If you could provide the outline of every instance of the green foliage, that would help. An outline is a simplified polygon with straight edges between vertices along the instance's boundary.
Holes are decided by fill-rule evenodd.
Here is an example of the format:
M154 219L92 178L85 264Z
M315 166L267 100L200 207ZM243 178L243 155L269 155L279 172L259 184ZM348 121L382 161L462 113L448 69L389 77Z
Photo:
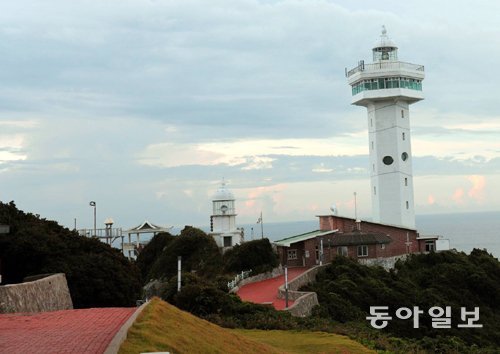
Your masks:
M2 262L3 282L8 283L20 283L26 276L49 273L65 273L73 302L75 308L114 306L127 306L134 305L140 291L139 270L123 256L120 251L95 239L80 236L52 221L48 221L30 213L26 214L16 208L15 203L6 204L0 203L0 223L9 224L11 228L10 233L5 235L0 235L0 258Z
M156 234L147 245L139 254L136 263L140 270L142 278L145 282L149 281L148 274L151 268L161 254L165 249L168 244L173 241L175 237L168 233L162 232L163 233Z
M272 248L272 246L268 239L254 240L238 245L227 251L224 255L224 271L237 273L246 270L252 269L254 275L271 270L278 265L278 259Z
M369 313L369 306L389 306L389 311L393 318L382 332L402 338L419 340L417 347L434 352L445 352L452 350L462 351L472 346L493 347L500 342L500 262L486 251L474 249L470 255L453 252L446 252L412 255L404 262L398 262L395 270L388 272L378 267L366 267L349 258L337 257L332 263L318 274L316 283L308 286L308 290L317 291L320 307L317 312L341 322L353 321L367 323L365 318ZM431 319L427 312L433 306L452 306L452 329L432 329ZM480 307L480 320L477 322L483 324L483 328L475 329L457 328L457 324L464 322L460 319L461 307L466 307L469 312L475 307ZM396 318L394 314L397 309L403 307L412 308L417 305L425 313L420 316L419 329L414 329L412 320L401 320Z
M177 273L177 262L178 256L182 256L182 270L188 272L196 272L197 274L212 278L221 273L222 267L222 257L215 242L212 237L207 235L201 230L192 227L186 226L181 232L180 236L174 238L163 247L161 252L155 251L159 254L148 273L146 268L143 270L148 274L147 279L167 279L173 276ZM150 252L149 249L155 247L155 245L151 246L147 245L143 251Z

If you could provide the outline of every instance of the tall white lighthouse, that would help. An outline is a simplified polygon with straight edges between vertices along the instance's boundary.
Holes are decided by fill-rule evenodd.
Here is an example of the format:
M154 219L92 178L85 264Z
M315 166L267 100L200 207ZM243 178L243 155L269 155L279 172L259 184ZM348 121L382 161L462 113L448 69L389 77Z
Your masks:
M224 179L212 199L212 214L210 218L210 234L215 240L219 248L220 248L224 251L234 246L243 242L243 230L236 227L236 221L235 198L232 192L227 188Z
M373 220L376 222L415 228L414 196L413 191L411 144L410 133L410 118L409 105L423 99L422 84L424 77L424 66L405 62L398 60L397 47L393 41L388 38L386 29L383 25L381 34L373 49L373 61L370 65L360 61L356 67L346 73L348 82L352 89L352 104L366 107L368 112L368 122L372 205Z

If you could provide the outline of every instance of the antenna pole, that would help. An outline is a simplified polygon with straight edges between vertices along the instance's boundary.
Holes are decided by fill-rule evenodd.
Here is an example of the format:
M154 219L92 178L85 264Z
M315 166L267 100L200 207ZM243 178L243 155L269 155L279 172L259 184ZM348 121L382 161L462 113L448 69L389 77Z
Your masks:
M262 210L260 215L261 225L261 239L263 239L263 225Z
M355 216L355 220L357 220L358 219L357 214L357 194L358 193L354 192L354 204Z

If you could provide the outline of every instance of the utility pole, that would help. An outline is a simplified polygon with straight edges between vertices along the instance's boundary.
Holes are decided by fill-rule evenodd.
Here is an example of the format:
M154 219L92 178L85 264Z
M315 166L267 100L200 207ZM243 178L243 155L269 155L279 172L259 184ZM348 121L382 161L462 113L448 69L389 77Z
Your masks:
M320 239L320 257L319 264L320 266L323 265L323 239Z
M261 231L261 239L263 239L263 223L262 210L260 215Z
M180 256L178 256L178 271L177 288L177 292L180 292L181 288L181 265L182 257Z
M288 308L288 278L287 265L285 265L285 308Z

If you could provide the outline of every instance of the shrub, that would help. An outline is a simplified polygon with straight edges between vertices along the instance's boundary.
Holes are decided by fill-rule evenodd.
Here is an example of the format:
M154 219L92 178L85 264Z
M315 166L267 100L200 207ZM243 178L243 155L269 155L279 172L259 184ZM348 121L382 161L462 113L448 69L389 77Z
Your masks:
M129 306L134 305L140 291L139 271L136 266L127 260L120 251L109 246L96 239L80 236L53 221L49 221L32 214L21 212L13 202L7 204L0 203L0 223L11 225L11 233L0 236L0 257L2 261L2 267L3 279L5 283L20 283L26 276L49 273L65 273L73 302L74 308L118 306Z
M263 239L259 240L254 240L238 245L227 251L224 255L224 271L237 273L246 270L252 269L252 274L256 274L272 270L272 269L278 265L278 259L272 248L272 246L268 239Z

